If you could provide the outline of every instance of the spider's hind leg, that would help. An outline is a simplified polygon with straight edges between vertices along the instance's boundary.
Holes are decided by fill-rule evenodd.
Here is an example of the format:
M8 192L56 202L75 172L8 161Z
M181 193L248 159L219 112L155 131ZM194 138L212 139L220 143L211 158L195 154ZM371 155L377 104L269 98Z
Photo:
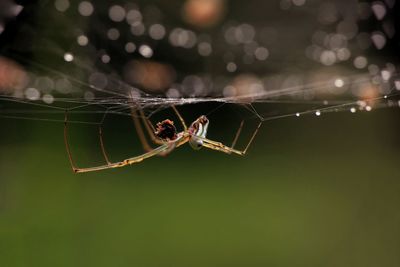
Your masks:
M150 120L147 118L142 109L139 109L139 115L138 113L135 109L132 109L131 113L134 124L140 140L145 151L149 152L150 151L154 149L149 145L149 144L146 138L142 127L140 122L138 118L138 115L141 118L147 132L150 137L151 141L155 144L160 145L166 144L163 141L156 137L155 133L155 129ZM159 156L164 156L168 155L170 151L166 150L166 151L161 152L157 155Z
M110 161L105 149L103 138L103 125L106 117L108 113L108 108L107 110L103 116L103 117L99 126L99 139L102 152L102 154L105 160L108 165L113 164Z
M155 136L155 129L152 123L151 122L144 113L142 109L139 109L139 113L146 130L152 141L154 143L158 145L160 145L164 143L164 142Z
M138 115L136 110L132 108L131 111L131 116L134 123L135 128L142 145L143 149L147 152L152 150L153 149L148 142L146 138L142 127L140 122L138 118Z

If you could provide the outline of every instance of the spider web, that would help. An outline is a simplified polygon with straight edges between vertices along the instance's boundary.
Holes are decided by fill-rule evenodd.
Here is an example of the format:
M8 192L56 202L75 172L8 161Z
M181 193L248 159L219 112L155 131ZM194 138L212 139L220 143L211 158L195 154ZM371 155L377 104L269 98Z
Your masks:
M374 109L400 107L399 98L400 93L393 84L389 94L384 94L374 97L356 99L350 96L341 100L334 96L326 96L325 98L308 100L305 96L311 94L316 94L334 86L332 80L255 93L236 96L185 97L175 98L163 96L156 96L146 93L119 81L124 87L126 92L114 92L110 90L101 89L69 77L63 74L63 78L68 80L73 84L77 84L82 88L86 88L86 92L93 92L102 96L89 98L68 96L62 97L53 97L51 105L42 100L35 100L7 95L0 95L0 118L33 120L55 122L64 122L63 117L66 111L70 114L110 114L126 116L131 116L131 109L143 109L149 117L172 106L180 106L213 103L221 104L207 113L210 114L218 111L222 105L230 104L244 106L253 116L261 121L266 121L306 115L320 115L333 112L345 112L370 111ZM372 82L368 74L363 75L351 76L346 77L347 80L354 80L352 86L371 86ZM100 124L102 121L70 121L70 123L95 124ZM264 113L265 107L280 105L280 110L269 111Z
M376 109L399 107L399 92L396 87L397 74L393 73L389 81L382 81L377 84L369 73L343 76L311 83L284 87L271 88L267 90L232 96L221 94L199 97L172 97L150 94L129 85L118 79L113 80L112 87L100 88L64 73L45 68L47 74L52 74L53 80L62 79L68 82L73 92L52 98L50 103L46 103L46 99L27 94L19 95L0 95L0 119L25 120L44 122L53 122L61 124L67 122L69 126L76 125L90 126L92 130L91 137L99 134L96 129L101 126L113 135L119 132L114 126L128 122L132 125L132 110L143 110L147 118L154 123L170 117L169 108L173 106L195 113L199 111L194 108L200 106L205 106L200 113L190 115L198 116L203 115L221 117L219 113L228 112L224 107L229 107L244 121L247 128L239 139L239 147L243 147L259 122L264 123L268 121L307 116L314 116L319 117L329 113L338 112L345 112L349 114L359 112L369 112ZM240 121L224 121L224 124L230 124L230 128L218 127L219 122L212 117L212 128L210 134L214 140L220 140L224 143L229 144ZM329 91L337 88L338 81L346 81L347 88L367 88L372 87L382 93L372 97L356 97L347 90L338 95ZM113 162L131 157L131 150L122 153L117 147L126 147L126 141L119 145L115 143L116 138L106 136L107 149L112 151L107 154ZM77 154L79 166L93 166L93 155L97 153L99 164L103 164L102 152L96 143L97 152L82 153L81 149ZM131 147L137 146L139 141L138 137ZM74 143L71 150L76 151L77 147ZM111 120L112 124L106 124Z
M272 12L267 20L264 13L249 10L245 18L239 21L231 20L242 11L241 4L230 3L232 11L219 26L203 31L175 21L176 14L166 9L170 5L163 1L153 1L150 7L147 2L138 1L134 4L114 3L85 3L87 8L80 3L59 1L41 7L43 16L37 20L38 28L29 28L38 36L35 40L36 48L32 52L35 57L29 57L11 45L11 49L6 49L2 54L24 66L24 70L30 81L7 94L0 92L0 116L4 118L63 122L66 110L70 114L98 114L95 119L71 120L70 123L99 124L106 113L130 117L131 109L143 109L149 118L173 105L184 106L199 104L218 103L217 107L211 107L207 114L219 112L222 105L239 105L245 107L252 118L264 121L309 115L321 116L326 113L369 111L375 109L399 106L398 97L400 87L397 72L391 56L380 52L394 35L392 14L394 10L392 4L375 3L371 4L355 1L339 1L335 3L324 0L293 5L290 1L280 1L279 5L266 1L258 2ZM159 76L170 79L175 73L176 78L167 91L150 93L151 81ZM122 65L139 73L143 66L158 70L147 73L150 78L144 81L133 75L124 76ZM385 8L385 20L379 17L375 10ZM192 57L196 58L200 64L193 64ZM282 16L289 16L290 20L282 21ZM23 27L30 23L22 20ZM47 21L53 21L55 25L48 25ZM53 31L55 27L66 31ZM374 11L378 21L373 17ZM69 3L60 6L61 2ZM282 33L279 39L277 33Z

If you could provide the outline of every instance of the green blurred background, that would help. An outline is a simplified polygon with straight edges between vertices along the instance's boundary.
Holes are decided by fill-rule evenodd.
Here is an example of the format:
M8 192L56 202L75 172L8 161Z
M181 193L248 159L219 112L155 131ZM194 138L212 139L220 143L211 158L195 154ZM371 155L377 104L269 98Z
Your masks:
M177 150L166 158L154 158L140 164L125 168L77 176L71 172L63 142L61 124L38 123L2 120L0 164L0 215L0 266L399 266L400 214L399 145L398 110L382 110L366 114L332 114L317 118L286 119L265 123L248 156L242 158L204 150L196 153L187 147ZM131 133L122 133L127 139Z

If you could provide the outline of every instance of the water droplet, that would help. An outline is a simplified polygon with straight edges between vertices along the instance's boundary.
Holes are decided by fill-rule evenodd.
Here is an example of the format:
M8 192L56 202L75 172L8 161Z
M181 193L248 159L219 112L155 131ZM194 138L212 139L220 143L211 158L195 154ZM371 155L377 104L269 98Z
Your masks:
M70 53L68 52L64 54L64 60L68 62L72 62L74 60L74 56Z
M139 48L139 52L143 57L148 58L152 57L153 55L153 51L151 47L147 45L141 45Z
M93 7L92 3L91 3L87 1L83 1L79 4L78 9L79 13L83 16L88 16L92 15L93 11L94 11L94 7Z

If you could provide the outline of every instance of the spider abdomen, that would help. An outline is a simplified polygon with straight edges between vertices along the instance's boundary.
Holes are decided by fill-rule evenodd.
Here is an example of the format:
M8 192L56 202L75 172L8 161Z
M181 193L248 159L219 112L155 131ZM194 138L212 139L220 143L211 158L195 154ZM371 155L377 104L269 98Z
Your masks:
M189 141L190 146L195 150L200 150L203 146L203 139L205 139L207 134L208 129L209 121L206 116L200 116L197 120L192 123L189 129L189 131L191 134Z
M189 141L190 146L195 150L200 150L203 146L203 141L201 139L197 138L194 136L192 136Z

